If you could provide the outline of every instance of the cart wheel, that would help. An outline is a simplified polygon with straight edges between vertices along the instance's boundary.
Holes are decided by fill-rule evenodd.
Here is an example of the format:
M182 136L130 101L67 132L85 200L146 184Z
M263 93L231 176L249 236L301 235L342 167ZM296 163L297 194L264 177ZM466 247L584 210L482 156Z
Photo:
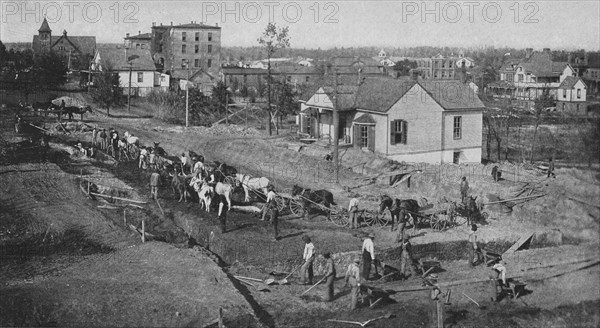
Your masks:
M384 226L389 224L392 220L392 215L391 213L387 208L383 213L379 214L380 213L376 214L375 221L373 225L376 226Z
M296 216L296 217L301 218L304 216L306 210L301 202L297 200L291 200L289 201L290 209L291 213Z
M333 207L330 209L330 213L329 217L332 222L336 225L342 227L348 226L350 222L349 221L349 217L348 213L345 209Z
M280 212L284 210L286 204L285 203L285 199L282 197L275 197L275 201L277 206L278 211Z
M372 226L376 224L378 213L366 211L367 210L363 210L361 215L362 221L363 222L368 226Z
M441 231L445 229L447 221L446 220L445 215L441 214L432 214L430 217L430 225L433 230L437 231Z

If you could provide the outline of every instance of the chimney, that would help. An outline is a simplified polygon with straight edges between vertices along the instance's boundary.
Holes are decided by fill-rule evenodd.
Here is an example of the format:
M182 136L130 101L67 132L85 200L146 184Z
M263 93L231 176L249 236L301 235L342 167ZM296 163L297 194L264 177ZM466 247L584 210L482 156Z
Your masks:
M130 33L126 33L126 38L129 38L130 37Z
M156 26L156 22L152 22L152 26L155 27Z
M194 21L191 21L191 24L194 24Z
M533 48L526 48L526 57L524 58L528 59L531 58L531 57L533 53Z
M160 26L163 26L162 22L161 21Z
M171 20L170 25L173 26L173 22Z
M543 48L543 52L546 53L550 53L550 48Z
M63 29L63 35L66 36L67 34L66 28L64 31Z
M139 29L138 31L138 35L141 35L141 31Z
M219 26L217 22L215 25L217 28Z
M417 81L418 79L418 74L417 70L413 69L412 70L411 68L410 73L411 80Z

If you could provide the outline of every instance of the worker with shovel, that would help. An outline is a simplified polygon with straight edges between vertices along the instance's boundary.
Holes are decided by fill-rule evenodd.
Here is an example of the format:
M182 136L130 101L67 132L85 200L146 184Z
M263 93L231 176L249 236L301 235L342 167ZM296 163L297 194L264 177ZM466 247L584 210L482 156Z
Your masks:
M409 236L404 234L403 241L401 247L401 254L400 273L403 280L408 279L409 276L415 276L416 274L413 266L412 253L412 245L409 240ZM410 275L407 274L409 270L410 271Z
M351 300L350 309L353 310L357 308L359 296L360 296L361 279L360 278L360 267L359 269L360 262L360 258L358 255L350 265L349 265L345 275L345 286L350 285L352 289L351 292Z
M330 252L327 252L322 255L326 261L326 271L325 275L326 279L326 292L324 296L323 301L328 302L332 301L334 296L334 284L336 276L336 272L335 265Z
M301 238L305 243L304 251L303 256L304 263L301 268L301 284L306 285L312 285L313 279L313 272L314 250L314 245L309 237L305 235Z

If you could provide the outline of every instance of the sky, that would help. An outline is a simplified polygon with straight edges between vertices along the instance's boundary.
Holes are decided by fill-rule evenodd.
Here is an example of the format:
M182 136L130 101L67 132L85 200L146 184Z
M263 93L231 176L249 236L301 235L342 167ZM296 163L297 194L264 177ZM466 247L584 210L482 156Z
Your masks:
M261 1L251 2L229 1L180 1L176 0L146 1L44 1L0 0L0 39L4 42L30 42L46 16L54 35L60 35L64 29L70 35L95 35L98 43L122 42L126 33L136 34L150 32L152 24L184 24L194 21L222 27L222 46L254 46L266 25L271 21L281 26L289 26L292 48L320 48L372 46L381 47L446 46L467 48L489 46L543 49L542 48L572 50L577 49L600 50L600 1L364 1Z

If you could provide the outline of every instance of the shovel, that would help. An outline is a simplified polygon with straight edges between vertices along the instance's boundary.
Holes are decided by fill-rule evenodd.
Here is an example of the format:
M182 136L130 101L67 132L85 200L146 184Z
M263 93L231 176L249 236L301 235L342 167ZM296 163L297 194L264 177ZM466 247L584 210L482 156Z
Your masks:
M308 289L300 295L302 296L304 295L318 285L322 282L328 277L326 276L325 276L315 284Z
M303 266L305 262L304 262L297 267L284 278L280 280L279 280L276 282L280 285L283 285L289 283L287 279L294 273Z

